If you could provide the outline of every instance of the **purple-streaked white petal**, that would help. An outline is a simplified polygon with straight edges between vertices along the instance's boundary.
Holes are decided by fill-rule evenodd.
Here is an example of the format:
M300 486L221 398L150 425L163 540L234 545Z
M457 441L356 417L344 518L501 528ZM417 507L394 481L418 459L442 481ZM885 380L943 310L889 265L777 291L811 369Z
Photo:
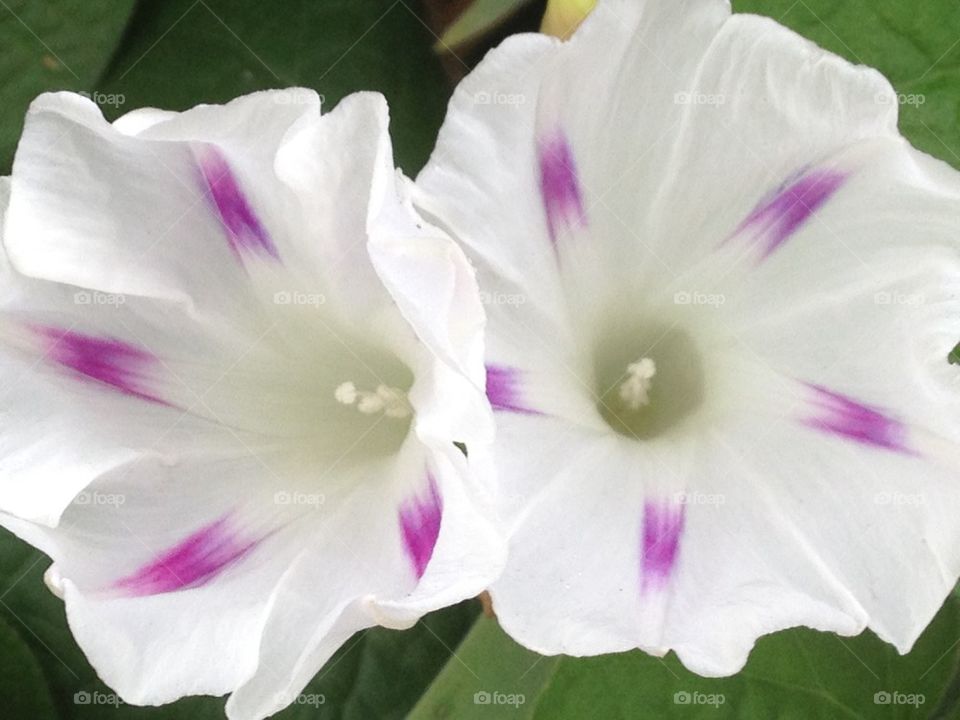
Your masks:
M803 173L786 183L765 199L761 201L737 229L735 235L746 233L762 247L762 258L769 256L806 224L816 212L838 192L848 178L847 174L832 169L814 169Z
M98 337L48 326L34 326L33 330L43 341L43 348L46 358L70 370L77 375L112 387L128 395L155 402L164 402L150 391L149 387L158 365L158 360L152 353L117 339Z
M914 452L907 444L908 429L904 424L881 409L866 405L852 398L818 385L808 384L811 393L808 412L801 418L801 422L811 428L859 443L909 454Z
M538 158L540 173L540 188L550 239L555 244L562 227L581 227L587 224L581 189L574 156L566 134L560 128L541 138L538 144Z
M432 556L439 535L443 511L443 503L434 476L427 474L427 490L420 495L413 495L401 505L399 513L400 527L405 550L418 580L422 577Z
M279 253L272 239L251 205L227 159L221 151L213 146L206 146L197 152L198 162L210 201L218 214L231 248L238 257L242 257L246 254L261 254L278 260Z
M685 519L685 505L671 501L660 499L647 501L644 505L642 527L641 554L641 592L645 593L664 588L674 572L679 553L681 535L683 531Z
M235 520L229 515L195 531L179 543L163 552L150 562L132 573L113 583L113 588L131 596L141 596L161 594L201 586L212 580L252 550L259 541L244 536L236 526Z
M523 372L519 369L506 366L487 364L486 369L486 390L487 396L494 410L528 414L540 414L539 411L529 406L524 398L523 385Z

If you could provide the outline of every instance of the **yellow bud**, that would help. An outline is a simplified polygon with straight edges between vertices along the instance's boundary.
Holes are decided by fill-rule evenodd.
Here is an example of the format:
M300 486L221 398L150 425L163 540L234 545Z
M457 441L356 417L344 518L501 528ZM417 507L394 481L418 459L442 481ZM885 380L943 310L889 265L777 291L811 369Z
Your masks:
M541 32L564 39L568 39L595 6L597 0L548 0L547 7L541 26Z

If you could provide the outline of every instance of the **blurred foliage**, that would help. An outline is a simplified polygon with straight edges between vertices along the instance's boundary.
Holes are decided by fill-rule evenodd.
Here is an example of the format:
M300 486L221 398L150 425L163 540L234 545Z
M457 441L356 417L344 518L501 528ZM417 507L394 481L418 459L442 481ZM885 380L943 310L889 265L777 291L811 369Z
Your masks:
M448 664L411 714L410 720L582 720L586 718L693 718L701 720L837 720L844 717L866 720L960 717L957 693L947 685L955 670L956 654L948 651L960 635L960 601L951 597L909 655L902 656L868 631L852 639L806 629L791 629L760 639L743 671L729 678L704 678L687 671L672 654L661 660L638 651L590 658L542 657L515 644L493 620L481 617L457 651L458 662Z
M27 106L34 97L44 91L63 89L89 92L105 71L113 51L119 42L134 5L133 0L4 0L0 5L0 105L0 171L6 172L9 167Z

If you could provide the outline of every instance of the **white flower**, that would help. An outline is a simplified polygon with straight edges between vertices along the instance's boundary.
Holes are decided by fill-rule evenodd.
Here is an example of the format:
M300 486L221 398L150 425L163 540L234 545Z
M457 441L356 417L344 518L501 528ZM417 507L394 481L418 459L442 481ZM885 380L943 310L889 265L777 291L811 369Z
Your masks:
M256 93L222 106L201 106L180 114L142 109L108 125L92 102L69 93L42 96L31 107L11 178L0 181L5 251L0 342L3 424L0 440L0 522L54 558L47 582L65 599L70 627L100 676L130 704L160 704L191 694L232 694L226 708L231 718L262 718L291 702L333 652L357 630L375 625L408 628L424 613L482 592L502 566L505 545L490 520L484 493L454 441L482 444L492 438L492 418L483 391L482 310L471 268L450 238L415 215L407 195L408 183L393 168L385 102L376 94L352 95L323 117L313 91Z
M500 420L495 452L511 539L508 566L490 591L501 623L518 641L540 652L590 655L639 647L659 655L673 648L689 669L718 676L741 669L757 636L799 624L853 635L868 626L903 652L910 648L960 574L960 377L946 357L960 337L960 179L949 167L914 150L898 134L891 87L878 73L832 56L767 18L734 14L723 0L605 0L568 43L537 35L514 36L489 55L456 92L433 159L419 178L415 205L463 241L475 261L485 296L520 295L523 304L488 304L488 392ZM525 98L511 106L472 102L483 91ZM889 503L883 497L922 498L922 502Z

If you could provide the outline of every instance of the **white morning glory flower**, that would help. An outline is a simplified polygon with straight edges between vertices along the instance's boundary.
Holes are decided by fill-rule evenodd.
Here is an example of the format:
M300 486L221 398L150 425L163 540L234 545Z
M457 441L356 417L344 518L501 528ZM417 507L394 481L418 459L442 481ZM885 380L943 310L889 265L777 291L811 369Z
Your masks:
M409 627L424 613L480 593L502 567L505 545L491 521L482 488L453 441L482 444L492 438L492 416L483 391L482 312L472 271L457 246L413 212L405 179L394 171L384 99L376 94L352 95L323 117L315 92L295 90L257 93L221 106L201 106L183 113L138 110L109 125L89 99L66 93L41 96L31 107L11 178L0 181L5 250L0 338L3 420L0 443L0 522L54 558L47 582L65 601L70 627L98 673L130 704L160 704L191 694L232 694L226 706L231 718L262 718L290 703L335 650L357 630L372 626Z
M544 654L590 655L639 647L657 655L673 648L689 669L719 676L740 670L758 636L798 624L853 635L867 626L905 653L934 614L960 574L960 375L946 359L960 336L960 175L911 147L898 133L896 94L880 73L844 62L767 18L731 14L724 0L605 0L568 43L540 35L515 36L491 53L457 90L433 158L419 178L416 205L465 244L476 263L488 310L487 392L499 417L495 456L511 538L508 565L490 592L501 623L518 641Z

